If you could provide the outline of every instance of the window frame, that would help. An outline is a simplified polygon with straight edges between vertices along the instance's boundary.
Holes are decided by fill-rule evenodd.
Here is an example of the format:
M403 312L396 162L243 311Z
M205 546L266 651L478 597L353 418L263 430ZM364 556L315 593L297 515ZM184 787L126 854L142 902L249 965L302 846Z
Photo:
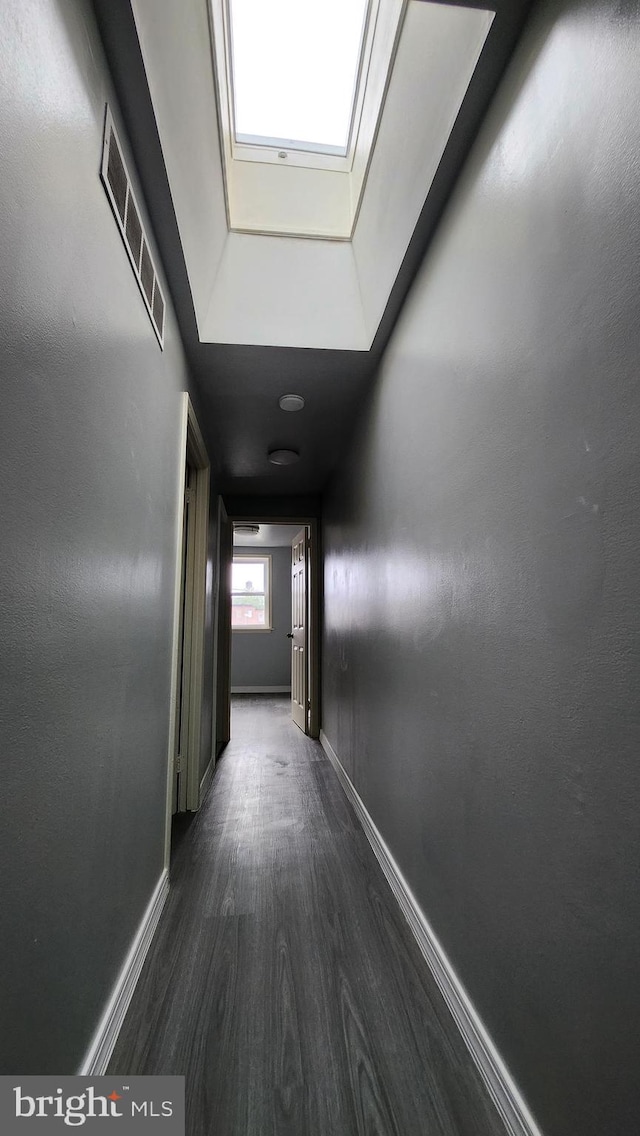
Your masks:
M296 142L259 136L250 142L248 136L237 135L235 121L235 98L230 0L209 0L213 52L222 150L227 160L282 165L280 154L286 152L288 166L350 173L354 164L365 97L367 89L375 33L380 5L390 0L367 0L363 24L351 106L349 134L346 151L337 151L332 147ZM386 90L382 94L376 114L379 118ZM217 24L222 33L219 41L214 33ZM373 146L367 146L367 162ZM391 60L386 83L392 67ZM403 0L403 9L407 1Z
M353 164L355 148L372 43L371 31L375 24L379 0L366 0L360 36L349 115L349 125L345 147L263 135L252 135L238 132L236 124L234 58L231 7L232 0L223 0L226 41L225 48L228 61L227 78L227 93L230 119L229 126L232 154L236 160L255 161L281 161L281 151L286 151L289 164L324 169L350 170Z
M357 79L349 145L346 156L275 146L238 143L235 134L233 81L228 0L208 0L218 131L224 183L226 221L229 233L350 242L354 237L405 18L411 0L367 0L367 17Z
M230 583L231 623L232 633L261 633L273 631L272 620L272 554L260 554L238 553L234 552L232 558L232 567L237 563L263 564L265 568L265 592L248 592L234 591L232 577ZM265 595L265 624L261 626L235 626L233 622L233 595L250 595Z

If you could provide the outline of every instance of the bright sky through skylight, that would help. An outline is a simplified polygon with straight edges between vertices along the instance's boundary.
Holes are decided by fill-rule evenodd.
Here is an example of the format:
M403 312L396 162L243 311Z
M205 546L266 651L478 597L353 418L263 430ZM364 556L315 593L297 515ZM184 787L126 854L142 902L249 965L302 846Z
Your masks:
M366 0L230 0L232 32L236 138L247 137L304 142L346 150L348 139Z

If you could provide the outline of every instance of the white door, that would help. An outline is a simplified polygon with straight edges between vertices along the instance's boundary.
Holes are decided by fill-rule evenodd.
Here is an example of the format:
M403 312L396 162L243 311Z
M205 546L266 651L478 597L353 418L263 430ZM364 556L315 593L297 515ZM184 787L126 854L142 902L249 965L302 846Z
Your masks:
M302 529L296 536L292 543L292 628L291 632L292 656L291 662L292 718L303 732L307 733L307 704L308 700L307 683L307 555L308 545L306 529Z

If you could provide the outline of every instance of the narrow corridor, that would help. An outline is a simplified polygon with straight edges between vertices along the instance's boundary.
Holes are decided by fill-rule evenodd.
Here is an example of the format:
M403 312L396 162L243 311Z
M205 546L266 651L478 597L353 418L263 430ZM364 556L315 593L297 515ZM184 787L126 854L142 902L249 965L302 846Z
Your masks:
M128 1075L169 1073L186 1075L188 1136L495 1136L504 1131L337 779L319 744L305 737L291 721L288 697L234 698L232 740L220 762L207 802L181 839L174 858L170 896L113 1057L109 1071Z

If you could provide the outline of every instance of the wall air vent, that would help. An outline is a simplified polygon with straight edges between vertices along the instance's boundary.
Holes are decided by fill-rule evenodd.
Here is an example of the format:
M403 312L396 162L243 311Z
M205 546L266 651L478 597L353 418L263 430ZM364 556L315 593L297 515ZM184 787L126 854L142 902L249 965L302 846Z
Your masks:
M143 226L109 107L106 110L101 177L130 260L147 310L159 342L163 349L165 309L165 302Z

